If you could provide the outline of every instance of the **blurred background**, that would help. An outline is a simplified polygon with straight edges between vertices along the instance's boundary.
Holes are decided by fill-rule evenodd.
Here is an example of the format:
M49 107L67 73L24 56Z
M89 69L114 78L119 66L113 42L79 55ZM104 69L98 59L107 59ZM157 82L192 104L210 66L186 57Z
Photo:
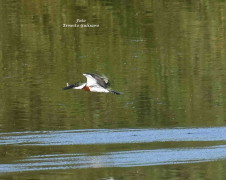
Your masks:
M197 1L173 0L169 1L161 0L124 0L120 1L106 0L51 0L43 1L35 0L31 1L21 0L1 0L0 5L0 104L0 137L11 136L11 133L35 132L76 130L89 129L117 129L126 128L130 129L171 128L224 127L226 122L226 1ZM107 168L69 170L41 171L2 174L0 177L7 179L97 179L106 178L111 176L116 179L203 179L224 179L225 160L211 162L181 165L147 166L141 164L142 168L130 167L125 168L115 167ZM0 156L3 164L16 163L16 160L35 155L62 153L89 152L96 153L96 148L102 152L137 149L170 148L179 147L179 143L135 144L122 144L106 146L102 145L88 146L57 146L49 145L38 149L34 146L5 145L7 141L1 144ZM62 89L67 83L73 83L79 81L85 82L86 78L82 74L86 72L103 74L109 77L112 89L125 93L119 96L113 94L93 93L76 90L63 91ZM63 24L75 24L78 19L86 20L83 24L95 24L100 27L63 27ZM201 147L209 143L191 142L183 144L183 147ZM216 141L213 145L225 143Z

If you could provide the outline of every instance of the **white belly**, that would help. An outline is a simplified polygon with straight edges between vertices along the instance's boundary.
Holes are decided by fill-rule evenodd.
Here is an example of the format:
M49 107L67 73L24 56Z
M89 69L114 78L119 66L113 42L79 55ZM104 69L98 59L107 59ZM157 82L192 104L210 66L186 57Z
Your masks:
M93 87L89 87L90 89L90 91L95 92L103 92L107 93L110 91L102 87L98 86L99 87L93 86Z

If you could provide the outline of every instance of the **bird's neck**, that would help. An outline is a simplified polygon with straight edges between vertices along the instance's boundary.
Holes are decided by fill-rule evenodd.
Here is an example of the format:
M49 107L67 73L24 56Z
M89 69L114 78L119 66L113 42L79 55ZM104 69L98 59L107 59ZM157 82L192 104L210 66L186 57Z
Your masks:
M73 88L75 89L83 89L86 85L86 83L84 83L79 86Z
M83 88L83 90L88 91L90 91L90 89L86 84Z

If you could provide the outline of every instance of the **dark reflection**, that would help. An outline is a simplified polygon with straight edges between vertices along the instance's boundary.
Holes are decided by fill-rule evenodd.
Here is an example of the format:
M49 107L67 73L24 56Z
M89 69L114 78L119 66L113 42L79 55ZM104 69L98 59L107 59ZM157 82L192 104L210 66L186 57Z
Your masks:
M136 108L137 112L136 112L138 116L138 120L139 124L146 123L148 123L143 121L150 119L148 118L154 117L152 109L153 111L153 109L151 101L152 101L151 96L150 98L150 93L149 93L150 91L149 86L143 87L141 86L142 91L140 91L140 92L137 103L138 103L138 104Z

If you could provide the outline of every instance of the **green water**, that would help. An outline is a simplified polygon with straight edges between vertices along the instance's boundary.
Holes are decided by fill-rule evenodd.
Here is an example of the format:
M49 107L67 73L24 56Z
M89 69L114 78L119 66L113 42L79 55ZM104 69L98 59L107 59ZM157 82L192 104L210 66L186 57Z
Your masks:
M0 121L0 141L0 160L0 164L19 164L21 160L39 155L67 154L87 153L100 155L107 152L119 152L123 151L159 149L211 147L217 145L224 145L226 139L214 137L213 140L180 142L175 139L165 143L160 141L144 143L139 141L135 143L128 142L108 145L104 144L85 145L70 143L55 146L52 139L46 146L35 146L36 136L29 137L35 142L31 145L19 145L15 142L10 144L8 139L14 132L18 132L19 140L25 131L33 133L44 134L49 131L58 133L59 131L93 129L152 129L225 127L226 121L226 1L189 1L125 0L121 1L103 0L48 0L44 1L8 0L1 0L0 5ZM152 179L156 180L169 179L175 180L184 179L213 179L220 180L225 178L225 157L219 159L210 159L206 162L194 162L189 158L185 164L180 163L147 165L137 162L137 166L120 167L116 162L116 167L104 165L95 167L77 168L73 167L56 169L35 169L28 171L0 173L0 179L82 179L92 180L112 177L116 179ZM93 93L76 90L63 91L62 88L68 83L87 80L82 74L86 72L104 74L110 79L112 88L123 93L119 96L113 94ZM76 25L80 27L68 27Z

